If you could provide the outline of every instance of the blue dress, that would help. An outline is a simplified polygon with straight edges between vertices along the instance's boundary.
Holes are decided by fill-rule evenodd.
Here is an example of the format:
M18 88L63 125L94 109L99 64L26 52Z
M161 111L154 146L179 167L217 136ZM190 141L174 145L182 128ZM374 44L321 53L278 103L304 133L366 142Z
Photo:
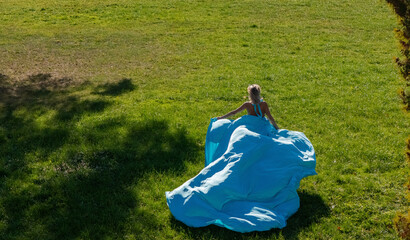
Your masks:
M286 220L297 211L300 205L300 201L296 191L302 178L311 175L316 175L315 169L316 161L313 146L303 133L283 129L277 130L254 109L259 116L245 115L234 121L226 119L217 120L212 118L206 135L205 152L205 166L198 175L189 180L173 191L165 193L168 206L175 218L189 226L196 227L202 227L213 224L238 232L265 231L274 228L282 228L286 226Z

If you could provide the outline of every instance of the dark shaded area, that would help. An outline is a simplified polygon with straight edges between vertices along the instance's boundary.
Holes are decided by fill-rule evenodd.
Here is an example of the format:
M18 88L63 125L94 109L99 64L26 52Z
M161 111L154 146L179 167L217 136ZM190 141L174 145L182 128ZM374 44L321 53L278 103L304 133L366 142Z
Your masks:
M44 211L49 213L45 216L49 219L48 226L55 239L69 239L78 237L78 233L88 232L91 239L101 239L108 236L122 235L124 222L130 214L130 210L138 207L138 199L129 187L134 186L142 175L153 170L160 171L180 171L184 170L182 162L187 159L187 154L197 151L195 145L183 132L171 133L166 122L160 121L137 123L132 127L124 140L108 149L86 153L80 153L76 152L66 161L57 166L57 172L61 173L52 182L47 184L44 192L37 194L50 203L44 206ZM50 207L58 211L48 211ZM99 229L95 226L104 226Z
M133 189L143 175L152 171L184 171L183 162L192 158L199 150L194 140L188 137L184 129L171 130L166 121L158 120L126 122L121 116L114 116L98 122L92 122L87 130L79 131L76 126L80 117L86 114L98 114L111 105L110 96L130 92L131 80L101 86L67 85L67 79L54 79L48 74L39 74L28 78L19 83L14 83L7 76L1 75L1 90L4 95L0 97L0 220L2 224L0 235L7 239L72 239L81 238L94 239L123 238L124 225L131 213L138 210L139 202L137 190ZM102 89L109 94L97 94L89 100L72 94L78 88ZM50 110L56 112L45 124L38 124L37 118ZM154 217L148 213L141 213L137 217L145 222L154 224ZM31 164L40 164L46 162L45 168L33 168ZM61 148L68 145L68 152L60 152ZM119 137L119 129L126 132ZM81 144L86 145L86 150L81 150ZM30 185L20 185L21 181Z
M201 228L197 228L189 227L172 217L170 219L172 227L178 231L183 231L193 239L221 239L225 240L238 239L246 239L257 236L269 239L273 237L277 237L281 234L286 239L298 239L298 235L300 231L314 223L318 222L322 218L327 216L330 214L330 210L319 195L301 191L298 192L301 201L299 211L288 219L286 228L280 229L273 229L269 231L260 232L240 233L236 232L220 227L213 225Z
M321 218L326 217L330 215L330 208L323 200L320 196L316 194L312 194L304 191L297 191L300 198L300 207L298 211L294 215L289 218L287 224L289 225L283 229L282 232L283 236L287 239L297 239L297 236L300 230L309 227L313 223L319 222Z
M91 113L96 113L102 111L108 106L111 104L108 101L104 100L78 100L77 98L69 97L71 98L67 98L64 102L64 107L63 107L59 110L55 119L65 121L70 120L77 116L79 116L86 112Z
M124 78L117 83L108 83L103 85L99 87L95 93L102 95L117 96L121 94L135 90L136 87L133 85L131 79Z
M65 91L69 86L79 85L70 78L54 78L49 74L38 74L29 76L25 79L18 81L12 79L7 76L0 73L0 103L4 103L15 107L18 105L28 105L40 102L46 100L45 98L52 97L57 93Z

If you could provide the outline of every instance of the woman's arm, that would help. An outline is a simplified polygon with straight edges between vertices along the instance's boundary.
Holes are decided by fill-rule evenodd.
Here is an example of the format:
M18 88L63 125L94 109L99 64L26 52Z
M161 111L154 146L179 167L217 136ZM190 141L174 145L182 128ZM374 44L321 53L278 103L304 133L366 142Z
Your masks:
M234 115L244 110L245 108L246 110L246 102L244 103L238 108L222 116L216 118L219 120L220 119L226 118L232 115Z
M272 115L271 114L268 106L266 102L266 114L268 118L271 123L275 128L277 131L279 128L276 123Z

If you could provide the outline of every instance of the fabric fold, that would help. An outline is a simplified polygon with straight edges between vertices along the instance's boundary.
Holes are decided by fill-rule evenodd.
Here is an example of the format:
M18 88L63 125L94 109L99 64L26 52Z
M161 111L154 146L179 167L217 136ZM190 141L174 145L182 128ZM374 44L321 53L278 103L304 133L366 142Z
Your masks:
M296 191L302 178L315 174L316 159L314 149L311 143L303 133L283 129L277 130L273 128L267 119L246 115L234 121L226 119L219 120L211 119L207 132L205 147L205 166L198 175L189 180L171 192L166 192L167 203L171 212L176 219L191 227L201 227L213 224L238 232L264 231L274 228L282 228L286 226L286 220L298 210L300 202Z

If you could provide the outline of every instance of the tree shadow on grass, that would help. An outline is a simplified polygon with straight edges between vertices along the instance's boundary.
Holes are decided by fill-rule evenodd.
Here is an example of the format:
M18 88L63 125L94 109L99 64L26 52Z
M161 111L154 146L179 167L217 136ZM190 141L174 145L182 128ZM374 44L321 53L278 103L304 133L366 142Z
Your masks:
M42 73L28 76L26 79L19 81L12 79L7 76L0 73L0 103L5 103L12 107L16 107L20 105L31 105L35 104L44 103L50 96L54 101L55 95L63 93L68 87L79 84L74 82L71 78L63 77L65 78L53 78L50 74L46 74Z
M133 84L132 83L131 79L123 78L125 79L123 79L116 83L107 83L97 88L97 91L93 92L96 94L113 96L117 96L124 93L132 91L136 89L136 86Z
M74 90L59 85L51 87L45 83L39 84L39 81L64 82L45 74L29 78L19 85L14 85L6 76L1 75L0 91L6 93L0 99L0 232L7 239L65 239L86 238L90 239L123 238L125 225L133 211L139 211L139 199L135 187L142 176L153 171L184 171L184 162L199 151L197 144L186 133L183 129L177 130L170 129L167 120L138 121L128 122L119 116L107 118L97 122L90 122L87 130L79 130L76 126L81 116L85 114L98 114L111 104L109 97L127 92L114 90L115 84L95 87L99 89L106 89L110 94L94 99L83 99L70 93ZM148 223L155 218L148 213L142 212L137 217ZM37 119L50 111L56 112L41 123ZM122 86L122 80L117 85Z
M49 153L63 145L70 135L71 126L76 122L66 123L62 123L61 120L68 120L87 113L95 113L103 111L110 104L107 100L103 99L84 100L77 96L71 95L71 89L80 86L69 78L52 78L50 74L38 74L30 76L21 81L16 81L0 73L0 142L3 146L0 150L1 156L10 160L10 164L21 161L29 152L43 153ZM55 111L56 115L46 123L42 124L37 121L39 116L49 111Z
M297 213L296 213L288 219L286 228L280 229L274 229L262 232L238 233L218 226L212 225L206 227L198 228L189 227L177 220L172 215L170 220L172 228L184 232L193 239L198 239L202 238L207 239L220 239L224 240L241 239L247 239L250 237L262 237L268 239L273 237L277 238L281 235L286 239L298 239L298 233L312 224L318 222L322 218L327 216L330 214L330 210L319 195L310 193L303 191L298 192L301 201L301 205Z
M126 221L130 215L130 210L138 208L139 197L132 192L132 188L144 174L153 171L180 171L184 170L182 162L186 160L188 155L197 150L195 144L181 131L171 133L165 121L136 122L130 129L126 137L114 146L100 151L92 151L88 153L75 153L66 161L57 167L57 172L61 173L54 180L46 189L48 202L53 203L45 205L45 211L48 211L48 224L49 232L54 234L53 239L69 239L79 237L98 239L109 237L121 236ZM156 219L154 217L146 217L144 221ZM50 211L50 207L59 211Z

